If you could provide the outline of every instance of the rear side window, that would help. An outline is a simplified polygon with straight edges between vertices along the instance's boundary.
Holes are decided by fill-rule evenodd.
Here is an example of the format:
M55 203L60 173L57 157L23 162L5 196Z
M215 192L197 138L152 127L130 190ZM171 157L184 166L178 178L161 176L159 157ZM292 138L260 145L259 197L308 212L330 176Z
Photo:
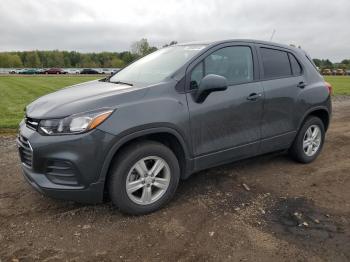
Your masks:
M292 75L292 72L287 52L282 51L274 49L266 48L260 48L262 59L264 74L264 78L267 79L272 78L287 77Z
M290 54L289 55L290 61L293 73L293 75L294 75L298 76L302 74L302 68L300 64L297 59L296 59L294 55Z

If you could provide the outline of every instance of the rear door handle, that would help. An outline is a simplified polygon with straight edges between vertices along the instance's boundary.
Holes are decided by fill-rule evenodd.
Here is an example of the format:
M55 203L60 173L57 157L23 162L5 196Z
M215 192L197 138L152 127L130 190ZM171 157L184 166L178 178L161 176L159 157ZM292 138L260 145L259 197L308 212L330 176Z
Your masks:
M301 88L305 88L306 84L306 83L302 81L298 83L297 86L297 87Z
M247 100L254 101L258 100L261 96L262 98L262 94L260 93L256 94L258 93L251 93L247 98Z

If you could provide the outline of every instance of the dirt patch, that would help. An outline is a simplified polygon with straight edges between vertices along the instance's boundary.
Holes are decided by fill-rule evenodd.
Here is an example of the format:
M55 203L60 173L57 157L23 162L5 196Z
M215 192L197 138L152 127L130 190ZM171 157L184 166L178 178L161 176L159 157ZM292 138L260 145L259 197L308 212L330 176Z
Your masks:
M323 210L316 206L310 201L304 198L289 198L279 200L270 206L264 217L267 232L274 232L276 236L302 248L318 253L322 253L322 257L334 261L350 261L350 225L348 219L350 214L330 214L327 210Z
M334 114L323 151L316 161L307 165L295 163L284 153L267 155L212 169L195 174L188 180L181 183L174 200L163 209L156 213L140 217L124 216L109 203L94 206L50 199L39 194L27 184L21 174L14 135L0 136L0 257L2 261L11 261L16 258L22 261L137 261L330 261L350 261L350 173L350 98L340 97L334 104Z

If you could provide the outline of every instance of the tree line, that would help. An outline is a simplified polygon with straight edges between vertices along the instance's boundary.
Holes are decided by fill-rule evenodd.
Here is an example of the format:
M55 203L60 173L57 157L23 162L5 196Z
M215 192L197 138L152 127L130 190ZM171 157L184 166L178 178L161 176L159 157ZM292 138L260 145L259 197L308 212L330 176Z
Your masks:
M133 43L131 47L131 51L115 52L86 53L82 53L74 51L61 51L57 50L49 51L38 51L40 50L30 51L0 52L0 68L49 68L53 67L72 68L76 67L79 68L121 68L139 58L157 50L158 48L150 45L146 39L142 39ZM168 44L162 45L164 47L178 43L176 41L172 41Z
M74 67L89 67L96 68L94 67L118 68L122 67L138 58L138 56L128 51L118 53L116 52L86 53L82 53L74 51L60 51L56 50L50 51L37 51L7 52L0 53L0 68L40 68L63 67L67 68Z
M320 68L321 70L326 69L346 69L346 70L350 69L350 59L345 59L343 60L339 63L333 63L328 59L316 59L318 58L314 59L313 60L316 66Z
M84 53L73 51L61 51L57 50L49 51L28 51L6 52L0 52L0 68L49 68L54 67L71 68L121 68L139 58L157 50L158 48L149 44L146 38L133 43L130 51L116 52ZM333 63L328 59L317 59L317 58L312 61L321 69L329 68L327 69L350 69L350 59L345 59L339 63ZM176 40L162 46L164 47L177 44Z

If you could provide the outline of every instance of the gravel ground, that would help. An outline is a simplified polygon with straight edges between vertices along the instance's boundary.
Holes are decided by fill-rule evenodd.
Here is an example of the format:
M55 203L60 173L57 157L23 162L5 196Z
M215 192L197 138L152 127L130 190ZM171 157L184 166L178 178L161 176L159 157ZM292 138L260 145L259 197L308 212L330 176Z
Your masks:
M42 196L31 188L25 181L21 174L14 136L0 136L0 261L82 261L135 261L277 261L350 261L350 97L339 97L334 99L334 114L323 152L315 162L307 165L298 164L290 160L286 154L271 154L212 169L195 174L188 180L181 183L175 198L169 205L160 211L146 216L136 217L123 215L109 203L93 206L55 200Z

